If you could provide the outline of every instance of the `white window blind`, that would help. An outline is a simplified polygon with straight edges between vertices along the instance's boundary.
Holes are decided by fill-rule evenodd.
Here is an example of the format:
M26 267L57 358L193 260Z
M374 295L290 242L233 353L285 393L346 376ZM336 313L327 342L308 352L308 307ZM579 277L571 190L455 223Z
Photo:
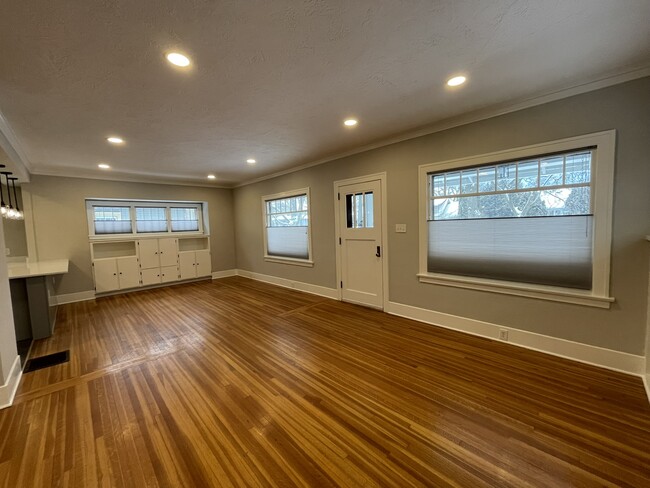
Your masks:
M429 174L429 205L427 270L431 272L584 289L592 289L592 271L593 223L591 195L591 149L509 162Z
M106 206L92 206L93 213L94 229L94 234L109 234L132 233L132 225L130 213L130 207Z
M167 232L167 226L166 207L136 207L136 229L138 233Z
M267 256L309 260L309 225L308 198L307 193L288 197L268 200L265 201L266 223L266 252Z
M208 233L207 204L198 202L159 201L135 200L86 199L86 206L89 232L89 236L112 235L168 234L177 233Z
M180 232L199 231L199 213L196 207L189 208L185 207L171 207L171 226L172 232Z

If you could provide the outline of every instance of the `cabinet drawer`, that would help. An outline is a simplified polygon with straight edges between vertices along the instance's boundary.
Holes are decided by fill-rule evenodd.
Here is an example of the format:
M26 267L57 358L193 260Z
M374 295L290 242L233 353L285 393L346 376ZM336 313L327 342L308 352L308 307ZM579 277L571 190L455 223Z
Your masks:
M171 282L179 280L179 271L178 266L174 265L175 266L166 266L161 268L161 282L164 283Z
M160 268L152 268L150 269L145 269L141 270L142 282L143 286L146 286L161 283L161 273Z

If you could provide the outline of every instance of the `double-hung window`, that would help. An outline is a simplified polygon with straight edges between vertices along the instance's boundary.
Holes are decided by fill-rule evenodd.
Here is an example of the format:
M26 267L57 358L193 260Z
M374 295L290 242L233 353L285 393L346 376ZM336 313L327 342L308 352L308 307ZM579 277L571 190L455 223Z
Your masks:
M420 272L420 281L602 306L608 306L609 259L611 232L611 189L613 185L613 159L614 131L459 160L420 166L422 210Z
M309 203L309 189L307 188L263 197L264 233L265 259L270 261L311 266L313 264L311 260L310 218Z
M197 234L207 234L207 204L202 202L153 201L136 200L86 199L86 205L88 220L89 235L96 238L119 237L142 235Z

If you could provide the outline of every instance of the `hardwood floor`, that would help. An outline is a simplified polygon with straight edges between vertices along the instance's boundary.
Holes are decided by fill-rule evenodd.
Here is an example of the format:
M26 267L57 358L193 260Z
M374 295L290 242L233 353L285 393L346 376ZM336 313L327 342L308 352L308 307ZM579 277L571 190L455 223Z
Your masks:
M500 486L650 486L650 411L640 379L346 304L241 278L228 278L133 293L61 306L55 336L34 344L32 357L70 348L71 362L24 375L14 407L0 411L0 487L76 486L81 487L372 486Z

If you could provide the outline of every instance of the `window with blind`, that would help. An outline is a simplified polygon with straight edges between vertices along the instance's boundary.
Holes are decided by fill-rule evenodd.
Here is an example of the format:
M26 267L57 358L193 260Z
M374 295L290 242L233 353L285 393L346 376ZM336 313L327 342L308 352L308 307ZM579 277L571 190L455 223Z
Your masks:
M507 283L509 288L530 287L548 291L553 287L580 295L598 296L608 299L609 257L611 234L611 189L613 185L614 133L603 133L450 162L420 166L423 213L426 219L421 230L420 281L454 285L473 283Z
M178 202L148 201L142 200L128 201L101 199L87 199L86 203L90 236L106 236L149 235L158 235L184 233L205 233L204 223L207 207L205 203L191 202Z
M309 189L304 189L263 197L265 248L265 258L272 261L283 260L311 264L311 255L309 205Z
M591 289L592 251L591 172L592 150L582 151L532 158L524 160L429 174L430 204L428 224L429 228L428 272L444 273L584 289Z

